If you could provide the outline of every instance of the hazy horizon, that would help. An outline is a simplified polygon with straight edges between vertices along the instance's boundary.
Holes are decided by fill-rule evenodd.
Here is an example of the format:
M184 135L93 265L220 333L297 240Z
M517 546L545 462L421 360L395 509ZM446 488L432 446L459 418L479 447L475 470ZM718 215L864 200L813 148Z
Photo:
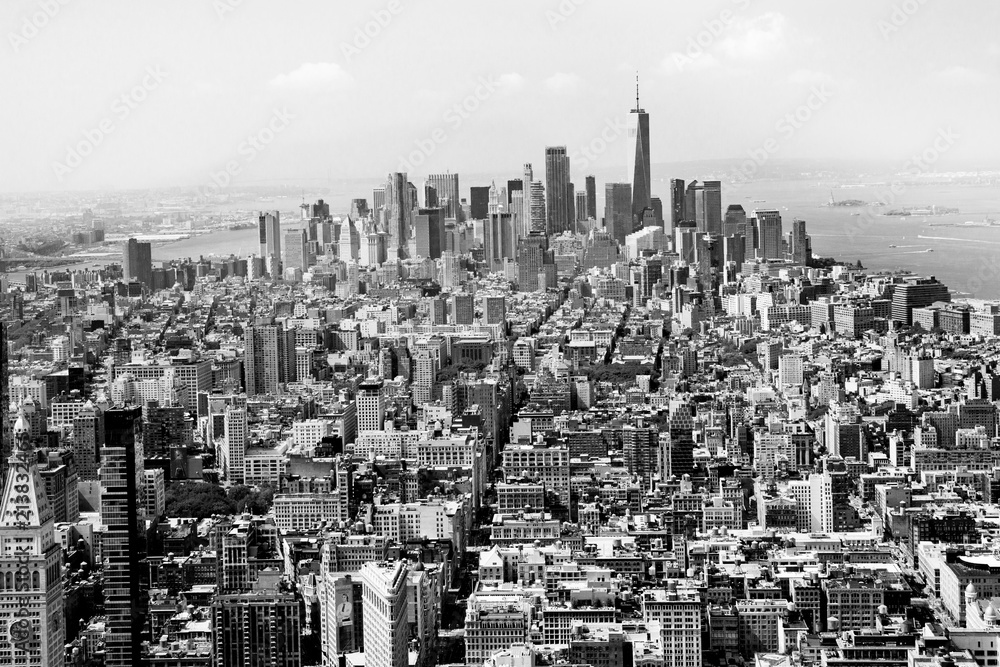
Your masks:
M484 17L484 3L396 1L340 5L302 0L269 5L249 0L176 1L166 5L140 5L117 0L21 0L4 5L8 55L0 64L15 101L0 112L10 131L0 187L5 193L154 189L180 187L224 188L369 179L393 171L407 171L414 183L437 171L514 178L528 161L542 179L545 145L567 145L574 180L581 186L583 174L625 174L627 142L622 126L635 102L635 74L640 73L640 105L650 114L652 162L658 166L717 160L750 165L752 177L785 160L879 162L902 171L990 170L1000 139L989 110L998 99L1000 40L993 33L1000 7L982 0L963 4L839 2L835 11L784 1L735 0L695 5L659 2L605 3L581 0L504 2ZM649 37L635 38L635 26L655 26Z

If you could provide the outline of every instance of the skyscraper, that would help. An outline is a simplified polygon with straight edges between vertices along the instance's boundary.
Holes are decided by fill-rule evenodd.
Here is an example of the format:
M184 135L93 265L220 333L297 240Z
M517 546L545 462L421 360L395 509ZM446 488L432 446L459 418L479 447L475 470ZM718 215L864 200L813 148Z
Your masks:
M570 204L567 198L570 179L570 160L565 146L555 146L545 148L546 172L545 190L546 194L546 234L550 235L559 233L572 228L570 217Z
M382 380L369 378L359 385L356 397L356 406L357 428L359 433L370 431L382 431L385 418L385 398Z
M705 232L712 234L722 234L721 185L721 181L705 181L703 184L702 195L705 223Z
M304 272L308 271L309 265L309 255L307 245L307 231L304 229L295 229L286 231L284 242L285 248L284 269L296 268Z
M748 236L748 231L746 227L747 217L742 205L737 204L733 204L728 206L723 223L723 235L727 237L738 235Z
M524 181L521 179L508 179L506 188L507 192L507 209L513 212L517 212L510 208L513 202L514 192L519 191L523 191L524 187Z
M123 274L126 282L137 281L147 287L152 288L152 274L151 244L147 242L140 242L133 238L129 238L123 245Z
M538 231L546 234L546 200L545 187L543 183L538 181L532 181L530 189L530 199L528 204L530 211L529 217L530 223L528 232Z
M540 287L539 274L549 272L553 278L555 274L553 254L548 248L548 237L542 232L536 231L519 240L517 252L518 268L518 290L524 292L537 291ZM552 283L545 286L552 287Z
M717 181L706 181L700 184L694 180L688 187L685 200L685 212L689 219L693 219L696 223L698 232L720 234L722 230L721 193L721 183Z
M575 192L575 210L576 214L575 219L578 222L583 222L587 220L587 206L588 208L587 192L584 190Z
M490 186L472 186L470 189L470 215L472 219L481 220L485 220L489 213Z
M386 186L381 186L373 188L373 195L371 212L377 221L379 219L386 204ZM360 218L365 216L356 216Z
M428 176L427 181L435 190L437 197L437 203L432 206L439 206L445 209L445 218L458 218L460 211L459 180L459 173L454 174L446 173L444 174L433 174ZM426 207L432 207L431 203L427 203Z
M428 208L437 207L438 205L438 198L436 189L429 183L425 183L424 188L424 207Z
M469 325L473 324L475 317L474 297L470 294L456 294L452 296L452 324Z
M586 215L588 219L596 220L596 176L590 175L585 177L586 205Z
M533 171L531 163L525 163L523 167L522 189L523 188L521 231L519 237L526 236L533 228ZM544 219L544 198L541 203L543 208L542 215Z
M245 328L244 339L244 354L245 386L248 396L278 393L279 385L294 380L294 330L285 330L280 325L266 324L264 325L249 325Z
M219 443L218 452L219 465L226 480L237 483L243 483L245 454L247 446L248 430L247 412L245 408L237 408L233 406L227 406L224 416L224 439Z
M755 225L757 240L757 257L764 259L783 259L782 244L782 224L780 212L776 210L756 210L752 212L752 217L755 221Z
M488 216L483 225L484 247L484 259L491 271L497 271L501 269L504 257L513 258L514 254L514 239L513 218L510 213L495 213Z
M669 231L673 231L681 220L687 219L685 209L685 181L682 179L670 179L670 206L671 210L670 219L671 226Z
M444 229L443 208L420 208L414 219L415 253L416 257L435 259L440 258L444 247Z
M280 215L279 211L270 211L258 213L258 229L260 250L260 254L265 260L265 267L269 265L268 258L271 257L281 258Z
M789 248L792 260L795 264L806 266L811 258L811 240L806 231L806 221L798 219L794 219L792 225L792 230L790 239Z
M359 575L363 585L363 605L365 662L367 667L407 667L408 661L407 645L409 637L407 618L407 576L409 569L404 561L382 563L370 562L364 564Z
M632 233L634 224L632 209L632 198L631 185L627 183L607 183L605 199L605 228L619 244L624 244L626 235Z
M300 600L281 580L278 570L268 569L259 573L250 591L216 596L212 603L213 625L213 643L216 651L213 664L219 667L233 665L267 665L271 667L302 667L302 621Z
M139 504L141 481L144 477L141 438L142 412L140 407L112 408L105 413L105 445L101 451L101 520L105 527L103 543L105 613L107 620L105 664L109 667L130 667L139 661L145 604L141 586L140 569L145 552L140 524L141 518Z
M73 431L72 448L74 459L80 480L99 481L100 451L104 444L105 433L104 416L102 410L88 401L73 418Z
M912 309L928 306L938 301L950 302L951 296L947 287L935 279L934 275L928 278L916 277L906 277L903 283L896 285L893 295L891 311L892 320L907 326L912 324Z
M38 470L36 453L29 444L28 429L23 416L12 432L17 439L8 462L8 472L0 499L0 542L4 547L0 554L0 572L6 573L3 594L4 604L0 606L0 655L4 664L38 667L60 667L64 666L65 635L64 596L62 582L62 549L54 534L55 515L45 493L45 486Z
M638 75L636 81L636 105L629 114L628 131L630 158L632 165L631 183L632 191L632 212L635 220L642 220L643 210L650 206L651 190L649 131L649 116L640 105L639 99Z
M412 208L411 195L406 173L395 172L388 175L385 191L384 223L388 236L387 246L389 259L399 259L406 249L409 231L409 219Z

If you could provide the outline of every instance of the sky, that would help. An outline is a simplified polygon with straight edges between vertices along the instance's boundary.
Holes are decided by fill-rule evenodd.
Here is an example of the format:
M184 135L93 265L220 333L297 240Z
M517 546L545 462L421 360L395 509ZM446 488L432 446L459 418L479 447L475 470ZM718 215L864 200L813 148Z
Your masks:
M459 171L516 177L526 161L541 175L545 145L567 145L575 173L625 169L627 148L622 126L635 100L635 73L640 76L641 104L650 115L652 161L662 163L709 159L796 159L878 160L903 165L913 156L938 153L929 170L951 170L1000 166L1000 140L996 112L1000 96L1000 3L989 1L897 0L676 2L672 0L386 0L349 2L321 0L5 0L0 7L0 75L7 96L0 113L4 135L0 190L7 192L276 184L370 177L406 170L414 183L430 172Z

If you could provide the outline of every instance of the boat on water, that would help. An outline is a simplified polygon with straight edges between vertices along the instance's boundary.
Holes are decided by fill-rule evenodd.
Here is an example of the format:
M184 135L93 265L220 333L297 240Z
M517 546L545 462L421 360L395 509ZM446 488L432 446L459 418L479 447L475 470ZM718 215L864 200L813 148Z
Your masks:
M892 248L896 248L899 247L895 244L891 244L887 247Z

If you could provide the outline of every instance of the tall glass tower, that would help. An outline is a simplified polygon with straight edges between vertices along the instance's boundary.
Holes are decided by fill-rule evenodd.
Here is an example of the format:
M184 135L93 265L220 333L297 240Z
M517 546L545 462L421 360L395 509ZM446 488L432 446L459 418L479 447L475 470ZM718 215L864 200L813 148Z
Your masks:
M632 187L632 212L635 220L641 220L644 209L651 207L651 184L649 134L649 116L640 105L638 75L636 79L636 105L631 111L627 125L628 131L630 158L632 165L631 183Z

